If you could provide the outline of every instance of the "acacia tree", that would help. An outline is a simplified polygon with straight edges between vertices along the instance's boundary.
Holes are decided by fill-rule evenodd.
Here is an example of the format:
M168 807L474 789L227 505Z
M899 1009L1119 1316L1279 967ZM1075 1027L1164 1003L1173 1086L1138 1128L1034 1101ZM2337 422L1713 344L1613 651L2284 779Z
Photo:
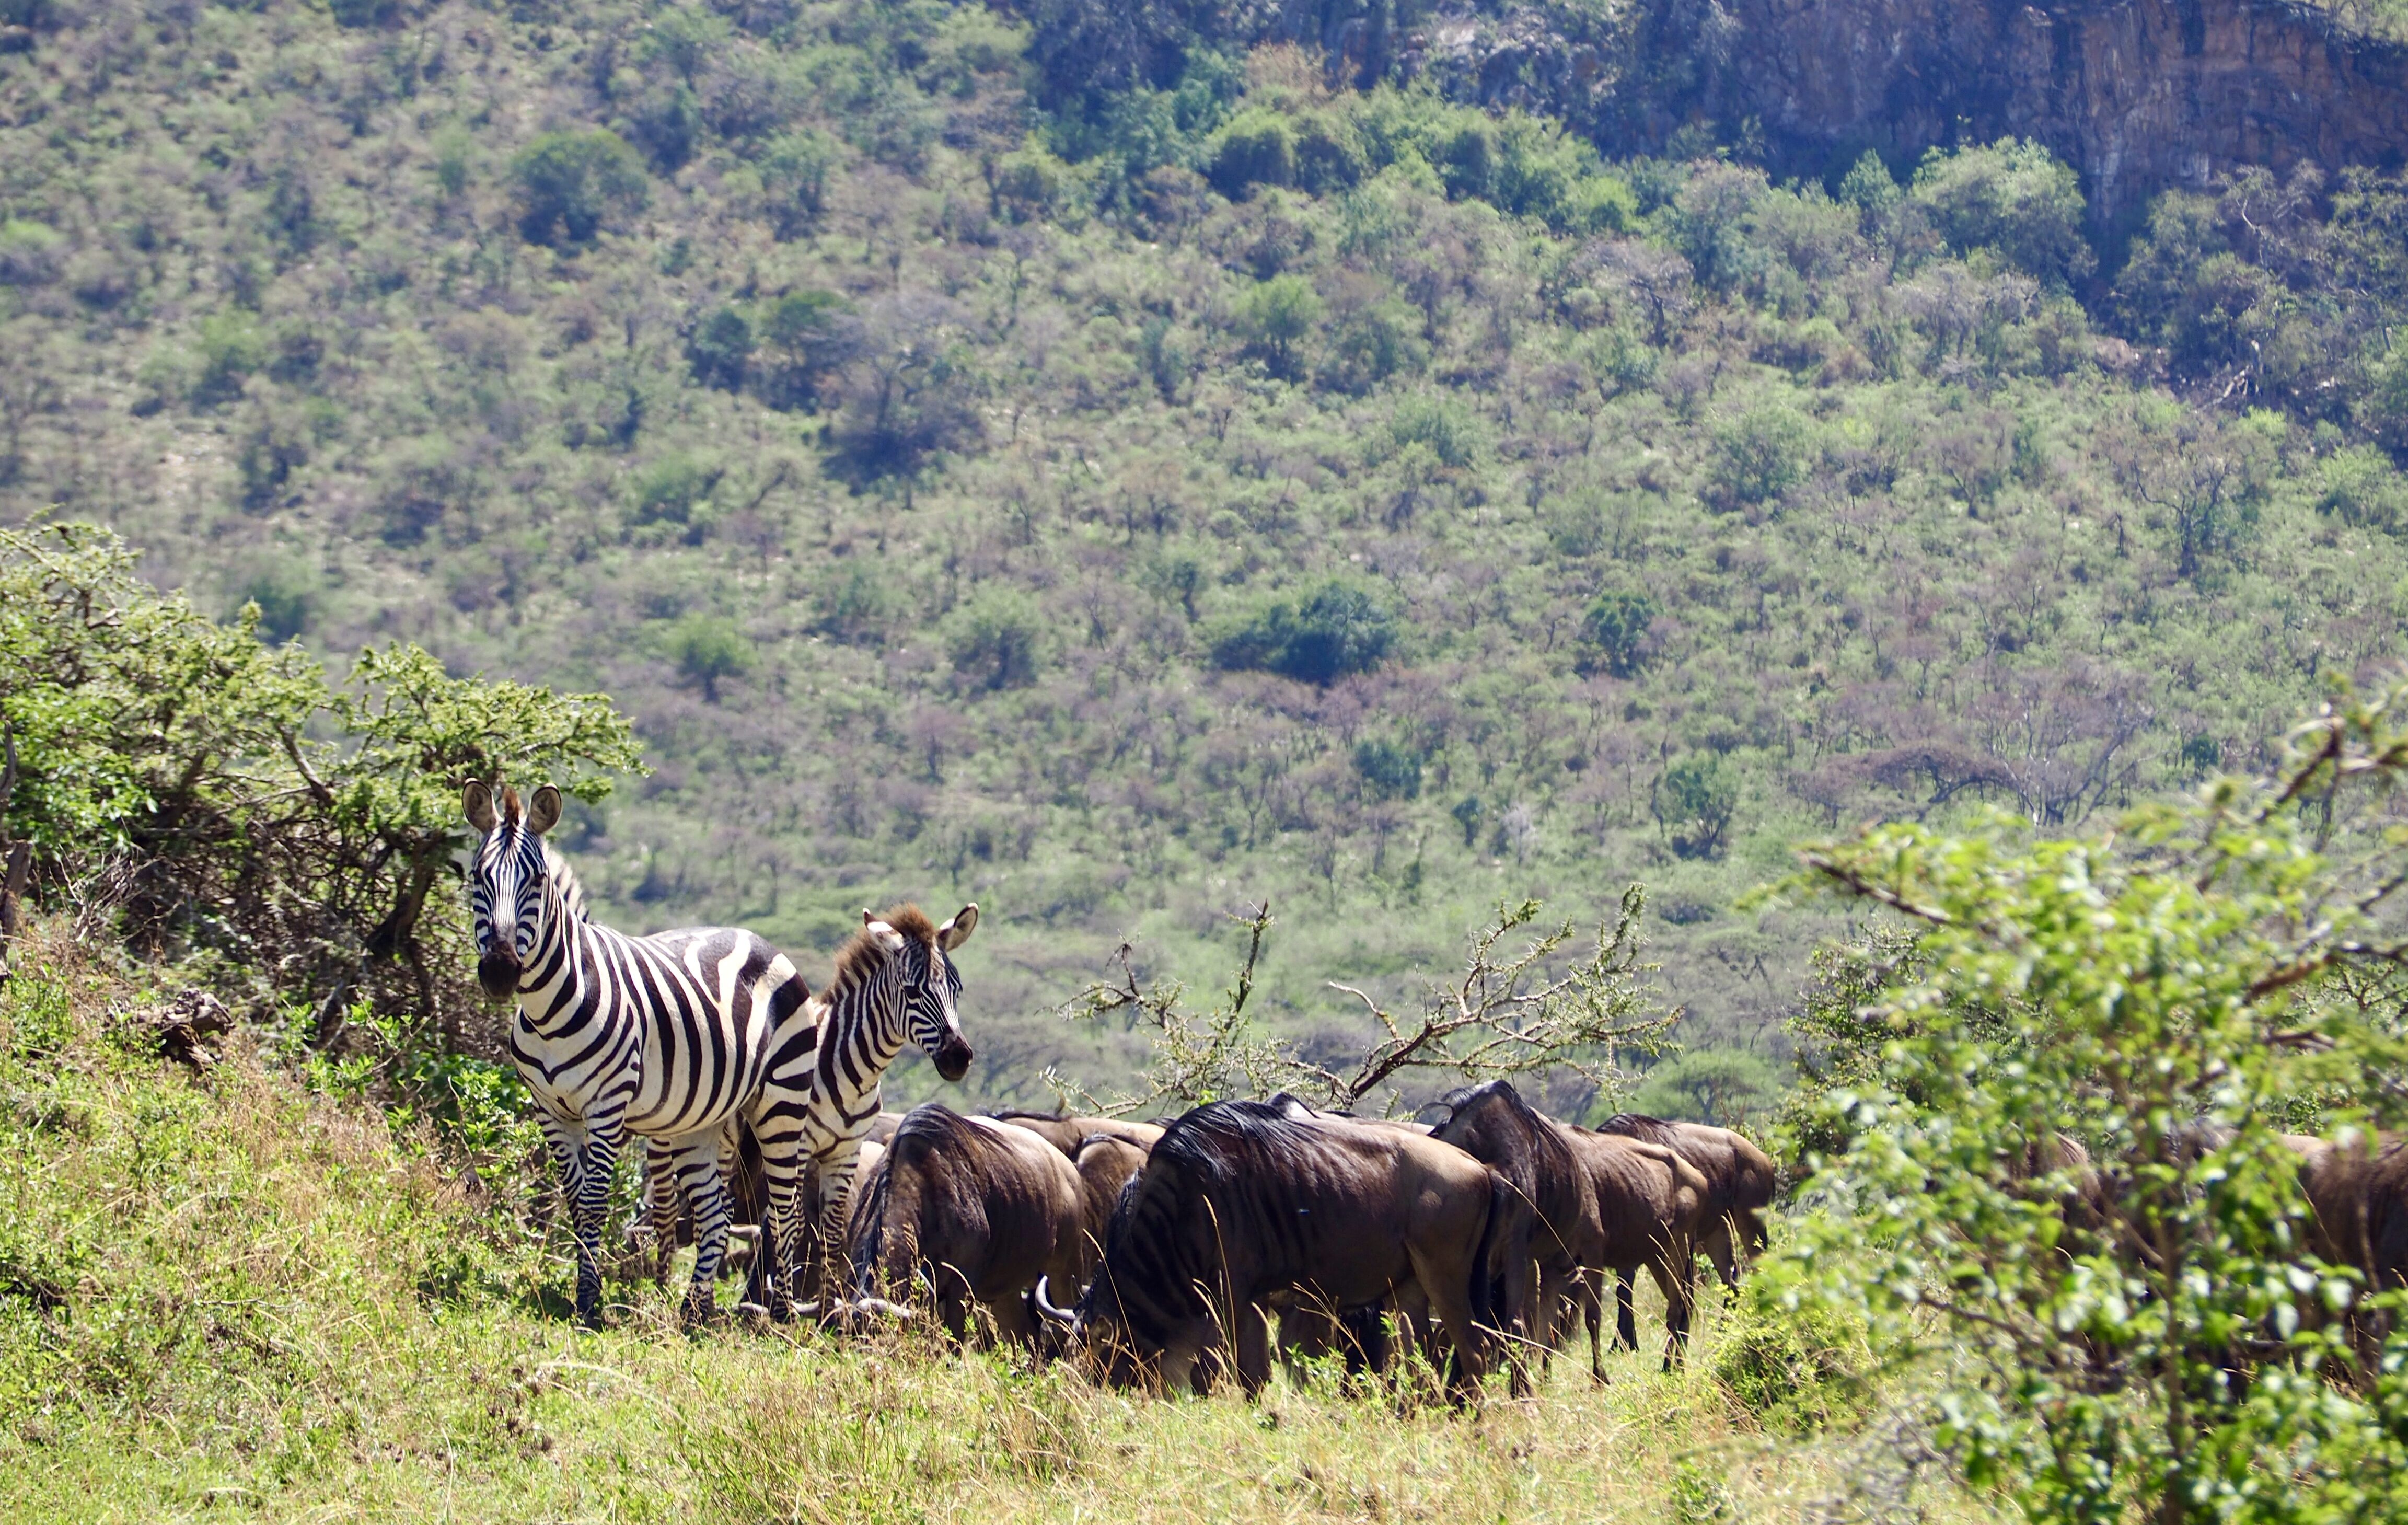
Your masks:
M2219 780L2190 801L2139 809L2097 839L2039 842L2009 816L1958 837L1896 825L1808 853L1800 885L1885 907L1918 930L1912 942L1880 942L1831 981L1865 1000L1854 1028L1825 1025L1856 1049L1805 1131L1842 1151L1815 1164L1821 1199L1766 1283L1775 1302L1852 1304L1906 1358L1933 1355L1946 1388L1940 1431L1976 1485L2001 1490L2035 1519L2081 1522L2363 1518L2395 1511L2408 1495L2408 1457L2396 1423L2408 1345L2395 1345L2375 1369L2357 1369L2338 1316L2369 1316L2358 1273L2315 1260L2286 1128L2321 1107L2329 1129L2380 1117L2404 1056L2395 1019L2408 949L2393 903L2405 881L2395 793L2408 768L2408 684L2369 702L2344 691L2290 739L2282 767L2263 781Z

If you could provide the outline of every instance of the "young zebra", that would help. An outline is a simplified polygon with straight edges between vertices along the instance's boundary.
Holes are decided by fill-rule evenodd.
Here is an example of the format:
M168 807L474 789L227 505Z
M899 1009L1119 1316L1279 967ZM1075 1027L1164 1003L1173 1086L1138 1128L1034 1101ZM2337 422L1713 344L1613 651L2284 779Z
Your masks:
M959 1027L957 1002L962 982L948 954L968 940L979 912L971 903L939 927L915 905L897 906L881 918L865 910L864 926L838 953L832 984L781 1025L752 1123L762 1152L769 1208L769 1311L787 1317L800 1270L800 1192L806 1170L818 1187L819 1218L813 1249L830 1299L844 1283L836 1273L862 1139L881 1110L882 1074L907 1042L918 1043L948 1082L963 1078L973 1054Z
M611 1170L629 1133L652 1141L657 1160L672 1169L694 1212L697 1257L684 1311L690 1321L709 1317L729 1224L721 1155L724 1127L756 1102L779 1026L805 1010L810 992L787 958L748 931L693 928L635 939L591 922L574 875L540 839L561 814L561 794L549 784L537 788L523 811L515 789L503 789L498 809L486 784L471 782L464 794L466 817L482 835L469 872L480 983L490 998L517 1000L510 1054L530 1088L571 1209L578 1247L576 1310L589 1323L598 1320L601 1296L600 1248Z

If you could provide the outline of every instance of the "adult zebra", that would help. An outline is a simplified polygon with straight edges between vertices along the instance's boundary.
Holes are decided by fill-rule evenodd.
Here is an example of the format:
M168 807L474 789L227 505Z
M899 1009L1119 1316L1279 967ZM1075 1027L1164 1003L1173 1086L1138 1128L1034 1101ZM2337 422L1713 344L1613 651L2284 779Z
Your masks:
M600 1247L611 1171L628 1134L644 1137L684 1190L694 1214L697 1258L684 1309L690 1322L709 1317L729 1224L721 1155L724 1127L756 1102L768 1068L773 1036L808 1005L810 991L787 957L747 930L689 928L633 938L590 921L577 879L541 838L559 819L562 796L549 784L537 789L523 810L516 789L503 788L498 806L485 784L472 781L465 789L465 815L481 836L469 873L480 984L492 999L516 999L510 1054L538 1103L538 1115L572 1211L577 1244L576 1309L588 1323L598 1320L601 1293Z
M957 1006L962 981L949 956L971 936L979 915L973 902L939 926L915 905L900 905L879 916L864 910L864 927L838 951L830 985L780 1028L752 1125L761 1149L769 1211L767 1296L770 1313L782 1318L791 1311L800 1262L801 1188L807 1170L817 1185L819 1208L815 1250L826 1303L845 1283L830 1262L840 1251L862 1140L881 1110L883 1072L907 1043L917 1043L947 1082L962 1079L974 1054L960 1029Z

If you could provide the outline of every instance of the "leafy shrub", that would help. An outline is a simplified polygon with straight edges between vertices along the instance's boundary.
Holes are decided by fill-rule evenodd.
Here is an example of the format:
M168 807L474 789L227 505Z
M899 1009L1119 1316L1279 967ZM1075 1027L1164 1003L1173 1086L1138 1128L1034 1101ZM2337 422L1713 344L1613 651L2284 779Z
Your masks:
M671 453L653 462L636 476L631 485L630 523L637 526L669 525L695 530L703 526L702 511L723 472L685 453Z
M2370 445L2337 450L2320 464L2318 475L2319 495L2316 501L2319 511L2335 514L2350 524L2393 531L2408 525L2408 486L2385 453Z
M694 328L687 340L687 356L695 380L704 385L733 392L742 387L755 342L752 324L740 309L726 305L713 311Z
M1240 199L1256 185L1286 186L1295 183L1297 169L1295 138L1284 117L1267 111L1254 108L1232 119L1216 136L1210 152L1207 174L1214 188L1232 199Z
M1784 405L1769 404L1752 408L1715 429L1707 465L1709 502L1725 509L1758 507L1783 496L1805 481L1814 455L1814 435L1810 423Z
M838 140L818 129L806 128L779 137L769 144L759 164L765 208L778 237L790 240L807 235L824 211L828 182L841 158Z
M1267 671L1324 686L1341 677L1373 669L1387 658L1395 643L1394 619L1370 591L1333 577L1297 597L1279 597L1222 627L1211 643L1212 661L1222 669Z
M241 394L245 380L263 367L269 354L267 337L250 315L236 309L217 312L203 320L198 332L199 371L193 383L192 401L203 407L230 399Z
M456 1018L477 998L432 971L422 916L463 845L458 789L469 778L554 779L589 799L609 792L601 770L637 765L631 731L601 698L450 676L437 659L413 645L365 650L339 689L299 645L265 646L249 617L222 626L135 577L132 554L108 531L71 523L34 532L0 532L0 716L17 741L21 773L6 805L9 834L34 844L36 885L64 886L108 868L120 889L107 914L129 942L150 951L215 949L260 982L317 1004L331 991L366 988L379 1002Z
M1450 396L1424 394L1400 399L1390 422L1388 433L1394 446L1400 450L1415 445L1426 446L1441 464L1453 468L1469 467L1484 443L1480 424L1461 403Z
M1739 780L1724 758L1712 754L1697 754L1677 760L1667 768L1656 784L1654 809L1659 824L1670 833L1674 851L1684 857L1710 857L1718 854L1740 800Z
M2086 206L2075 171L2035 142L2002 139L1995 145L1948 152L1934 149L1919 166L1907 194L1908 202L1925 210L1951 249L1959 253L1987 248L2034 278L2060 286L2088 275L2097 264L2085 234Z
M1368 164L1360 137L1350 120L1337 111L1304 112L1296 122L1292 151L1294 183L1314 195L1327 195L1352 187L1363 177Z
M580 132L555 131L539 136L514 158L511 167L519 196L521 235L529 242L570 248L593 241L609 215L639 209L650 188L639 156L626 142L609 130L597 128Z
M1048 655L1048 629L1035 600L1016 589L996 587L981 590L945 621L946 650L956 673L974 688L995 691L1025 686L1037 681Z
M683 679L700 687L706 702L717 704L720 682L751 670L753 654L752 644L733 620L695 613L678 620L664 636L663 651Z
M840 295L821 288L786 293L768 307L760 323L760 348L755 356L755 385L765 403L782 409L815 406L824 379L853 358L860 344L860 324Z
M1601 594L1585 611L1582 628L1583 655L1582 670L1586 671L1601 667L1614 677L1633 677L1645 663L1648 631L1661 611L1656 600L1643 591L1617 590Z
M13 219L0 223L0 285L31 286L44 284L57 278L66 243L65 237L43 223Z
M1789 1433L1809 1433L1850 1427L1870 1413L1874 1400L1877 1362L1864 1321L1845 1308L1810 1300L1785 1306L1771 1283L1756 1282L1732 1304L1713 1362L1713 1374L1766 1429Z
M1358 743L1354 752L1354 767L1376 799L1414 799L1420 796L1424 762L1420 755L1384 740L1367 740Z
M1311 281L1301 275L1277 275L1246 290L1239 299L1237 315L1240 329L1252 352L1263 360L1275 376L1293 379L1299 371L1298 347L1311 334L1323 316L1324 307Z

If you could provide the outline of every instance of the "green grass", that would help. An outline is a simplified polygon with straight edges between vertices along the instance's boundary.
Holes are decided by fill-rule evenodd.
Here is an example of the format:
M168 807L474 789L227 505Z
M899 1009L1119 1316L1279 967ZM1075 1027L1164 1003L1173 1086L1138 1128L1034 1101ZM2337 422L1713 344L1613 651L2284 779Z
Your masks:
M1765 1432L1713 1375L1728 1319L1710 1312L1688 1367L1667 1376L1643 1356L1614 1357L1612 1385L1597 1390L1566 1360L1526 1403L1494 1394L1476 1416L1435 1404L1279 1383L1255 1405L1231 1395L1174 1403L1096 1389L1065 1368L948 1350L913 1331L850 1341L781 1331L678 1332L668 1297L642 1281L614 1285L624 1304L614 1327L589 1334L564 1316L565 1241L512 1220L509 1190L466 1187L420 1134L358 1102L314 1092L276 1057L238 1045L205 1078L141 1053L116 1014L141 1004L140 991L55 938L28 950L0 1000L0 1518L17 1521L145 1519L1235 1519L1621 1520L1794 1518L1813 1500L1847 1495L1865 1440ZM1949 1495L1928 1501L1954 1518L1969 1508Z

